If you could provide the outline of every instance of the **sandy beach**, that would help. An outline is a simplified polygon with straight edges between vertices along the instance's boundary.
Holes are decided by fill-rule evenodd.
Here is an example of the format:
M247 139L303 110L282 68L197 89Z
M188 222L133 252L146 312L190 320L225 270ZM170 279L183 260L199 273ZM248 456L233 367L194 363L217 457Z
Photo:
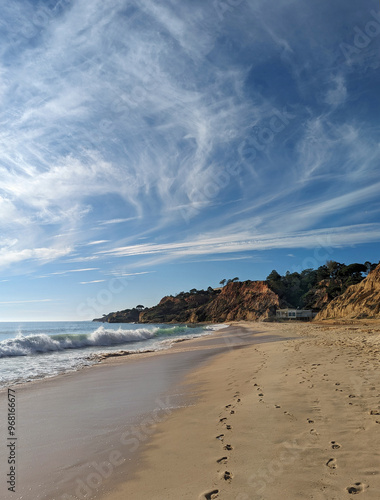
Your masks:
M378 499L380 490L380 408L379 379L380 325L367 323L356 325L260 324L240 325L244 328L296 339L264 343L230 350L192 374L187 381L197 388L201 399L193 406L177 411L161 424L142 454L141 464L135 477L105 496L103 500L120 500L128 498L159 500L170 499L218 498L227 500L300 499L331 500L349 498L354 494L363 494L363 498Z
M358 325L291 323L239 323L210 336L179 343L168 351L143 355L111 358L96 366L74 373L18 388L19 470L17 494L5 492L1 498L55 500L78 500L96 498L104 500L145 499L153 500L182 499L271 500L276 498L329 500L349 498L353 494L362 494L369 499L379 499L380 483L380 405L379 380L380 324L366 322Z

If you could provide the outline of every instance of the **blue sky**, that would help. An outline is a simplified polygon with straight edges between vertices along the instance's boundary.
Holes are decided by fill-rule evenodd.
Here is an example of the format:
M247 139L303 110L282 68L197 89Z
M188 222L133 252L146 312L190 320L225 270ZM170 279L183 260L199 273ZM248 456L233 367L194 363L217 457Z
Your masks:
M217 285L222 278L264 279L272 269L298 271L323 264L329 259L345 262L379 261L380 219L379 123L380 9L378 2L345 0L330 2L291 0L97 0L22 1L3 2L0 29L0 321L91 319L101 314L139 304L152 306L165 294Z

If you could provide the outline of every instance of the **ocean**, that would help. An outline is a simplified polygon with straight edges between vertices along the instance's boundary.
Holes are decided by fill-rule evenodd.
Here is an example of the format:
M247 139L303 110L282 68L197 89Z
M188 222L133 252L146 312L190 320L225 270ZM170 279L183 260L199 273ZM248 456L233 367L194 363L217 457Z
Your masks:
M206 325L200 326L145 324L115 324L88 322L43 322L7 323L0 323L0 387L23 383L34 380L53 376L80 369L98 362L95 355L123 350L133 353L138 353L168 349L178 340L199 337L209 334L226 325Z

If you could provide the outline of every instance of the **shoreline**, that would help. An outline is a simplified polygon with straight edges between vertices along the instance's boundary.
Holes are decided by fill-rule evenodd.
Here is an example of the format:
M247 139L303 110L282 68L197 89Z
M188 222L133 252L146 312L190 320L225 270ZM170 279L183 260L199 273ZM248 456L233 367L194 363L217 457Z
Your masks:
M17 493L1 497L17 499L30 495L29 488L36 500L61 500L147 498L154 500L218 498L228 500L270 500L274 498L332 500L347 497L349 488L356 488L370 499L377 498L380 487L380 445L379 431L380 413L378 358L380 351L380 323L367 321L349 325L277 323L234 323L209 335L177 343L168 350L110 358L81 370L16 387L18 402L18 422L23 434L18 453L21 469L28 470ZM5 424L5 405L1 400L0 427Z
M90 354L82 359L92 363L82 365L64 372L42 377L38 377L27 381L22 381L15 383L6 383L2 386L0 386L0 394L5 393L10 386L15 387L19 389L70 375L81 372L107 362L115 358L124 358L127 356L132 359L152 354L166 353L175 348L177 343L188 341L197 340L198 338L211 337L224 329L229 327L230 323L227 324L223 323L218 324L210 323L202 324L204 326L215 326L226 325L221 328L217 328L216 330L210 330L210 333L203 334L198 337L171 340L169 336L166 340L169 346L168 347L156 350L147 348L146 350L140 351L129 351L126 349L120 349L116 343L114 351L106 351L98 353ZM127 323L120 323L120 325L129 324ZM70 348L65 351L69 352Z
M127 498L148 498L152 500L200 499L247 500L299 499L338 500L363 493L365 498L377 500L380 489L380 404L378 363L380 351L380 322L356 322L350 325L314 324L241 324L246 328L260 328L261 335L276 333L283 338L282 342L259 343L228 351L212 359L210 363L190 373L185 382L202 388L201 396L194 406L178 410L160 424L142 454L142 462L135 477L109 490L100 500L123 500ZM291 332L296 338L287 341Z
M199 366L209 363L211 358L229 348L230 344L225 342L235 330L227 328L199 338L191 339L187 342L178 344L171 349L146 354L110 359L82 370L26 384L16 388L16 410L18 447L17 452L18 482L16 494L7 492L2 482L2 498L19 499L33 496L35 500L74 500L83 496L87 486L83 482L88 477L95 479L102 473L100 484L92 484L90 491L98 495L111 484L124 480L126 467L130 478L139 467L139 455L150 438L156 424L179 408L193 403L197 394L183 388L178 384L185 375ZM0 435L6 437L6 394L2 393L0 397ZM245 343L244 335L234 335L233 343ZM124 473L119 472L121 464Z

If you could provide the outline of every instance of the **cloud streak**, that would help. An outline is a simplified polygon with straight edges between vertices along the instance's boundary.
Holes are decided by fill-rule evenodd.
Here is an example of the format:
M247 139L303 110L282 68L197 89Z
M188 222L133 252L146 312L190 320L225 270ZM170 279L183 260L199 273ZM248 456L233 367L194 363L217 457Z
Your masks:
M310 249L326 238L334 248L380 241L378 192L380 187L376 70L380 64L376 36L349 63L342 53L341 42L354 40L356 28L376 19L371 2L365 0L360 14L353 1L338 0L334 6L316 1L231 2L222 16L213 2L163 0L65 1L55 6L23 1L4 4L0 26L0 269L25 276L44 265L44 274L53 278L81 271L92 273L82 284L101 283L99 276L132 276L148 265L163 264L191 257L197 262L237 260L236 265L243 265L248 252L295 248ZM64 270L77 264L95 261L97 268Z
M158 254L164 255L166 260L198 255L210 255L274 249L305 248L313 248L323 246L338 247L366 242L376 242L380 236L380 224L364 224L362 225L329 228L293 233L267 234L251 234L247 232L216 236L212 236L186 241L172 243L135 245L104 250L98 253L121 257L147 256Z

